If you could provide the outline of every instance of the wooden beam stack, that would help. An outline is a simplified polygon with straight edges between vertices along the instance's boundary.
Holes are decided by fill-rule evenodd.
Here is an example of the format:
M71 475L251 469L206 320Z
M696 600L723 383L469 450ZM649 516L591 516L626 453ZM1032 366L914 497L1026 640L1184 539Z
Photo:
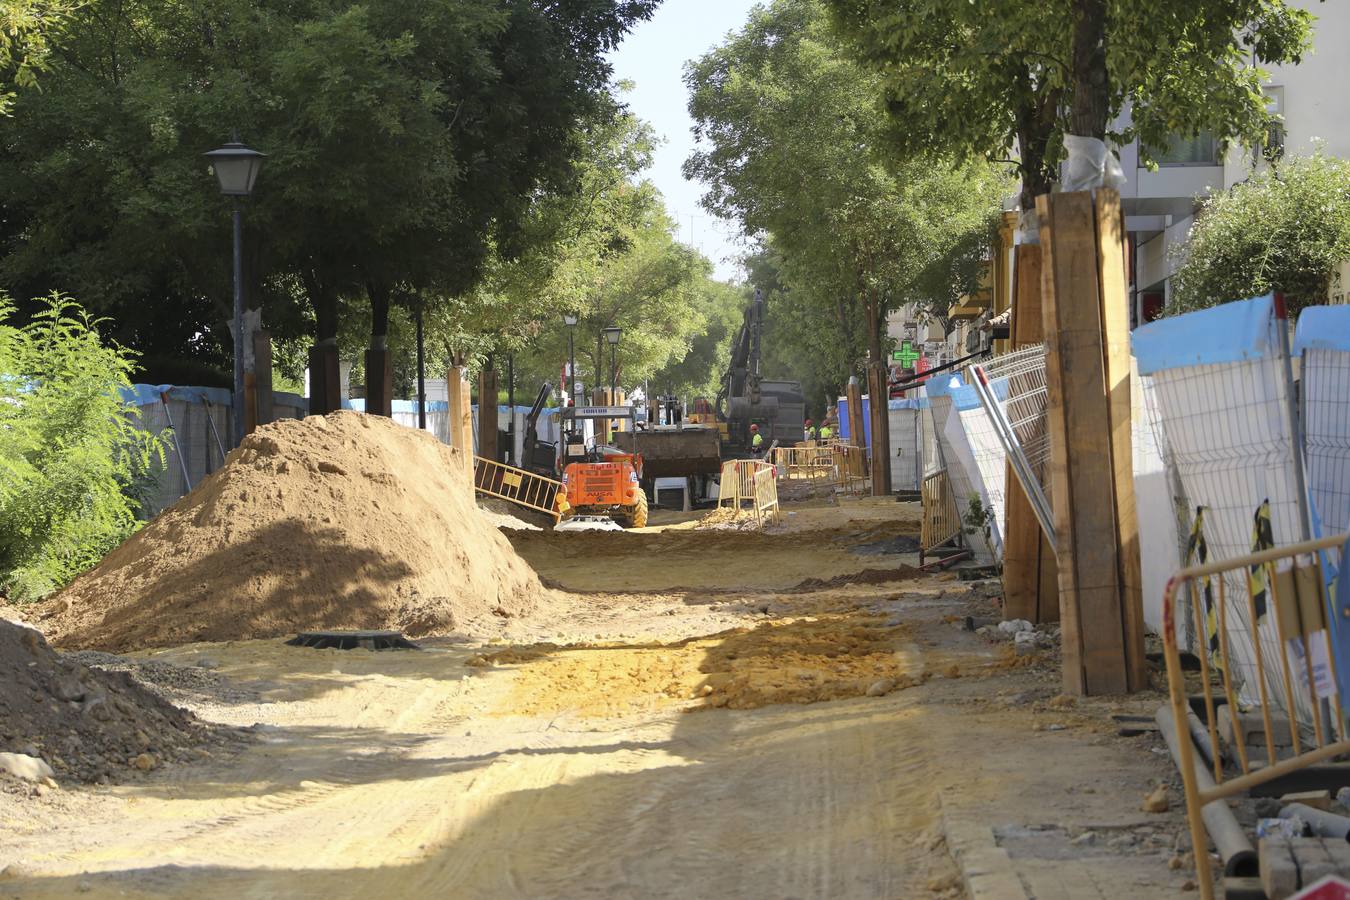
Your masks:
M1057 572L1054 553L1019 482L1009 466L1006 475L1008 487L1005 517L1003 573L1005 619L1023 619L1039 624L1059 621ZM1013 351L1044 342L1044 324L1041 297L1041 247L1025 244L1016 247L1013 312L1010 341Z
M1051 486L1057 536L1059 601L1063 638L1063 690L1070 694L1113 694L1146 688L1137 533L1133 492L1127 304L1124 271L1124 232L1118 192L1102 188L1096 194L1077 192L1041 196L1036 202L1041 224L1043 318L1047 344L1048 425L1051 443Z

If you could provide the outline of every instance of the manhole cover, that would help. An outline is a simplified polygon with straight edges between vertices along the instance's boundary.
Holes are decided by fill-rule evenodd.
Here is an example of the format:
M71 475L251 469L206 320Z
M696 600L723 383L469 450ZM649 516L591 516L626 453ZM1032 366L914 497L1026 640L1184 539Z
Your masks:
M370 650L409 649L419 649L417 645L407 639L398 631L324 631L302 632L292 639L287 641L287 645L317 648L334 648L346 650L360 648Z

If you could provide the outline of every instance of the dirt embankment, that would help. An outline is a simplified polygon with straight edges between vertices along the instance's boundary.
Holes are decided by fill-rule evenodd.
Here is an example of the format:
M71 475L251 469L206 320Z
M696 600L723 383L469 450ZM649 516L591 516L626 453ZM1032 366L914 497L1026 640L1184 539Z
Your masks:
M300 629L397 628L413 636L456 630L476 621L533 613L546 593L532 569L479 513L456 452L429 435L380 417L341 412L329 416L282 421L261 428L228 456L225 465L35 613L41 628L61 647L119 650L281 635Z
M862 569L888 572L866 577L897 581L916 574L901 561L911 559L899 553L877 554L869 550L879 542L892 542L917 532L917 523L904 521L861 522L832 527L801 530L748 531L687 528L659 531L591 532L513 531L508 536L516 551L536 568L547 582L572 592L656 590L711 592L752 590L777 591L853 583Z

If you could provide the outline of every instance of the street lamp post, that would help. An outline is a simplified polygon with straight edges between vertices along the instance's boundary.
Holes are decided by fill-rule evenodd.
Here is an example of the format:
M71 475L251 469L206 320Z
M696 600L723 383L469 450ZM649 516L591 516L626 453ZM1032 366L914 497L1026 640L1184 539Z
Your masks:
M616 326L611 326L603 329L604 338L609 342L611 352L610 381L610 404L612 405L616 402L617 386L616 353L618 344L620 340L622 329Z
M568 330L569 343L568 394L570 394L570 405L565 397L564 404L575 406L576 384L575 351L574 343L575 327L579 321L579 315L574 312L567 312L563 317Z
M217 149L204 154L218 180L222 194L231 197L233 202L233 275L234 365L233 438L236 446L242 442L244 431L243 312L242 235L242 210L240 198L247 198L252 191L265 154L252 150L238 141L236 136L235 140Z

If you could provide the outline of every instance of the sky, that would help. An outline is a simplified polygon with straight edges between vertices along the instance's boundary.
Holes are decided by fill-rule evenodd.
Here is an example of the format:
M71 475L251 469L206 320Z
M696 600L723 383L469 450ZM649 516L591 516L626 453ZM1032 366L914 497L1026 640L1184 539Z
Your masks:
M736 260L744 251L737 224L712 217L698 204L703 192L701 185L684 179L680 168L693 149L692 122L687 111L687 93L682 79L684 63L704 53L743 25L757 0L666 0L651 19L634 28L611 57L615 79L633 81L636 87L625 97L634 114L650 123L664 142L657 148L649 177L665 197L666 207L679 225L678 239L699 250L715 264L717 278L739 280L744 274Z

